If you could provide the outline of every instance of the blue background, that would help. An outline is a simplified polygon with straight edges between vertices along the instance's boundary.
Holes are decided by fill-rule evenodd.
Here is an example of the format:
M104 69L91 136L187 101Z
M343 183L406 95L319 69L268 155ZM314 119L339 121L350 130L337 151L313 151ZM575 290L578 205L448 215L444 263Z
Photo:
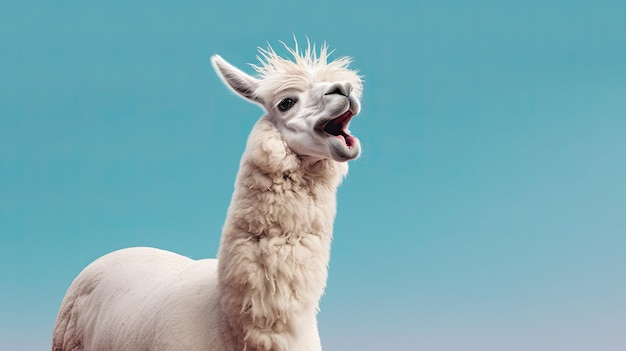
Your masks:
M257 47L308 36L315 43L327 41L337 56L349 55L366 79L362 112L350 125L363 144L363 157L351 163L351 173L340 189L329 282L321 305L320 330L325 350L508 350L626 350L626 1L464 1L364 2L355 0L300 2L292 1L94 2L68 1L45 2L3 0L0 7L0 348L8 350L48 349L58 307L69 283L90 261L112 250L132 246L157 246L196 258L214 257L239 161L250 128L263 111L228 92L211 69L208 58L215 52L250 73Z

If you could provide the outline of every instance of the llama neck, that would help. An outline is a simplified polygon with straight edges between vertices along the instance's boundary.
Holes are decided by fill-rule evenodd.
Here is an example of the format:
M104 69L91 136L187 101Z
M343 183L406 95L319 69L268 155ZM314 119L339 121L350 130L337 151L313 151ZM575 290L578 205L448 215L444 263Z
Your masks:
M320 298L326 285L332 230L336 209L336 189L347 170L347 165L330 160L310 161L300 159L289 149L274 126L263 117L254 127L242 158L233 196L222 235L218 258L221 309L234 331L239 334L239 341L249 350L282 350L291 348L304 320L314 318Z

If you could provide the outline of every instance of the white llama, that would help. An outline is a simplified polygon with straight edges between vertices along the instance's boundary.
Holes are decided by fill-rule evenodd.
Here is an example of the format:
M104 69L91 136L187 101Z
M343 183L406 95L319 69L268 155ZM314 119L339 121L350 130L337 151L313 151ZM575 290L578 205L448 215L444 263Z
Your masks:
M71 284L62 302L53 333L53 350L147 350L302 351L321 350L316 317L320 298L325 288L336 205L336 190L348 169L346 161L354 159L360 154L359 140L348 132L347 124L359 112L362 83L357 73L348 68L351 59L344 57L328 63L327 45L322 45L319 56L311 45L301 54L296 43L295 49L287 48L294 60L280 58L271 48L260 49L259 66L253 66L259 77L250 76L231 65L219 56L212 56L212 64L221 78L235 93L262 106L267 112L255 125L249 137L241 162L222 235L217 259L195 260L155 248L128 248L105 255L87 266Z

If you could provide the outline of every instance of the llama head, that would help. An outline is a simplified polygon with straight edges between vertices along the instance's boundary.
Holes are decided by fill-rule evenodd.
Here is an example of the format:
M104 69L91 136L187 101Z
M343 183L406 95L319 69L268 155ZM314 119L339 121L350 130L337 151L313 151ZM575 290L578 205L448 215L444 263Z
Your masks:
M219 76L233 91L244 98L261 105L266 111L267 117L277 128L290 149L300 156L321 159L331 158L337 161L347 161L357 158L360 153L360 141L348 131L348 125L353 116L359 114L362 82L357 72L349 69L350 58L343 57L331 62L327 61L329 53L325 44L321 47L319 57L314 47L309 44L305 52L301 55L296 44L294 49L285 46L294 60L279 57L272 48L260 49L259 65L252 65L259 76L253 77L236 68L217 55L212 57L212 63Z

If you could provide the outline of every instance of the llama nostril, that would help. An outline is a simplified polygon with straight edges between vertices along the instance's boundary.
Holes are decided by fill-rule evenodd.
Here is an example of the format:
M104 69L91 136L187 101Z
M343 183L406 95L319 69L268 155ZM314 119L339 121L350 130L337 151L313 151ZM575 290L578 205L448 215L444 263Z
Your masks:
M335 83L330 86L327 90L325 94L326 95L339 94L347 97L350 93L352 89L352 87L350 83L344 83L346 84L339 83Z

